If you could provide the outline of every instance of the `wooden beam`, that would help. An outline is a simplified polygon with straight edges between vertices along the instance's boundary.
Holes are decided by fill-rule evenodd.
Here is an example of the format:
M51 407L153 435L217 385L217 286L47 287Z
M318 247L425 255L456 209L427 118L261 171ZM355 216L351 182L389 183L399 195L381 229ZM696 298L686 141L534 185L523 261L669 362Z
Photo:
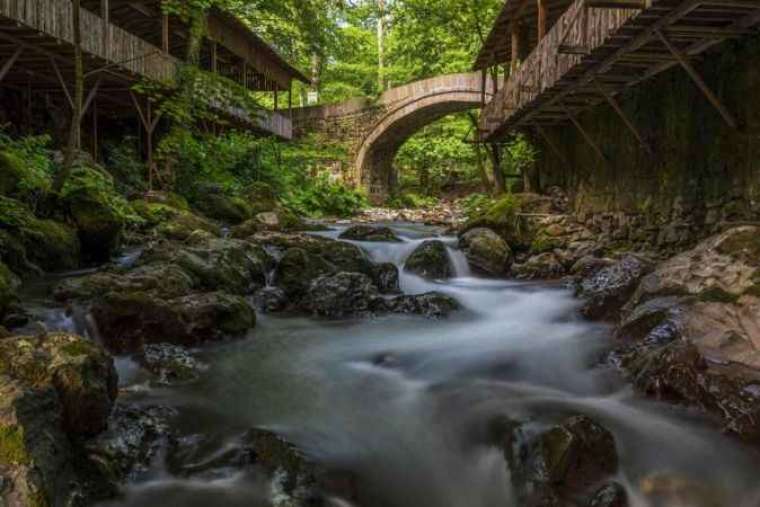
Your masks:
M560 160L564 165L568 166L570 165L564 155L561 151L540 125L535 125L535 129L554 153Z
M644 141L643 137L633 123L628 117L613 96L608 92L595 80L594 82L599 92L606 100L613 109L619 116L623 122L636 138L641 146L648 154L652 155L653 153L649 145Z
M590 8L624 9L645 9L651 6L651 0L585 0L585 7Z
M83 104L81 113L80 118L80 122L84 117L96 95L101 83L101 78L98 78L88 94Z
M0 81L2 81L24 51L24 47L19 46L10 58L5 62L0 70Z
M481 71L481 106L485 107L486 101L486 96L487 78L488 74L487 73L487 68L482 68Z
M602 160L606 162L607 160L603 152L599 146L595 142L575 117L569 110L565 108L565 112L568 118L575 126L579 131L584 139L591 147Z
M705 82L701 76L691 64L688 60L688 57L677 48L662 31L658 29L656 33L659 38L689 75L711 104L717 109L719 113L730 127L736 129L738 128L738 123L736 119L721 102L715 94Z
M50 58L50 63L54 70L55 74L71 108L74 109L74 102L70 92L62 75L59 67L54 58Z
M547 9L546 0L537 0L537 27L538 39L539 43L545 36L547 31Z

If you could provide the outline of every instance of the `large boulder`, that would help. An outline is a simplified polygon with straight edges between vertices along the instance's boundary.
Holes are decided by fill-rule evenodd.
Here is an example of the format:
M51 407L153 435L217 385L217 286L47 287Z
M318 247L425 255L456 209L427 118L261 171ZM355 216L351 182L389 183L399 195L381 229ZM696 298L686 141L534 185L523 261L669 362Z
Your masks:
M577 293L584 301L581 312L586 318L612 320L619 316L619 312L634 292L639 282L651 269L651 263L639 257L631 255L626 255L616 263L598 270L589 277L581 281Z
M504 437L502 448L510 466L512 482L521 505L528 507L554 505L564 505L572 499L591 498L596 493L595 489L601 482L617 473L618 458L614 436L610 432L593 420L584 416L574 416L546 430L535 432L535 426L529 424L513 426Z
M253 210L246 199L236 196L228 195L216 189L206 189L203 191L199 192L199 197L194 200L194 204L197 209L207 217L227 223L234 224L238 224L250 219L253 215Z
M112 177L103 170L86 167L74 169L67 180L62 191L63 200L76 225L83 252L88 261L101 262L108 261L119 244L122 231L127 222L132 211L127 202L116 191Z
M382 294L395 294L400 292L399 271L397 266L392 263L382 263L372 266L371 277L377 287Z
M118 271L102 271L80 277L67 278L54 288L54 297L60 301L92 300L103 296L111 292L123 293L146 292L155 293L167 298L174 298L191 293L196 283L191 275L175 264L163 263L156 263L139 266L125 273Z
M78 268L80 261L80 244L76 232L69 226L56 221L39 219L22 202L0 196L0 222L2 226L0 244L2 259L17 273L22 274L29 271L57 271Z
M341 272L335 275L322 276L312 281L305 297L301 303L303 309L317 316L332 318L338 318L371 313L380 298L378 290L368 276L360 273Z
M173 385L193 382L198 379L207 366L197 360L187 348L166 343L147 344L137 357L139 364L154 375L158 384L163 385Z
M459 247L466 255L469 265L476 271L483 274L494 276L503 276L508 272L512 258L512 253L507 243L492 230L484 228L475 228L461 235L459 239Z
M192 294L172 299L167 299L155 293L146 292L124 293L111 292L94 302L92 309L93 318L107 347L118 353L140 351L145 344L165 342L178 345L193 346L230 336L241 336L256 325L255 313L244 297L219 292Z
M16 308L18 303L17 290L20 285L20 280L6 265L0 262L0 325L2 325L6 316Z
M209 291L220 290L241 295L248 294L265 285L267 273L274 261L262 248L248 242L230 239L205 238L180 247L172 243L159 242L144 251L139 260L140 264L171 263L179 267L194 279L196 288Z
M56 391L61 410L63 428L69 433L80 435L94 435L105 429L112 405L116 397L117 377L112 359L103 349L94 343L79 336L67 334L53 334L36 337L17 337L0 340L0 375L7 375L27 385L51 387Z
M454 268L451 261L445 244L438 240L427 240L418 246L407 259L404 265L404 270L427 279L446 279L454 276Z
M79 505L85 493L87 479L81 475L80 460L82 453L78 446L82 439L97 434L105 429L117 392L117 378L112 359L97 345L81 337L67 334L53 334L34 337L13 337L0 340L0 486L0 504L12 506L49 507L56 505Z
M355 225L344 231L339 237L344 240L348 240L370 242L402 242L389 227L362 225Z
M336 268L319 256L311 255L305 250L300 248L291 248L284 253L277 266L274 279L276 285L284 290L288 297L296 299L305 295L313 280L321 276L334 273Z

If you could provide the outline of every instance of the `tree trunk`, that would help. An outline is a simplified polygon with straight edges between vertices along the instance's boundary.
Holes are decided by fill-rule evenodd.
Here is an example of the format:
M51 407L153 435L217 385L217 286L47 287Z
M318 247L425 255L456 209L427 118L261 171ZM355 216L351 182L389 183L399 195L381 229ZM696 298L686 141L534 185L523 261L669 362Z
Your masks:
M385 0L377 0L377 18L377 34L378 56L378 88L380 93L384 92L386 88L385 67L385 29L384 25L385 19Z
M74 161L81 144L81 127L82 107L84 91L84 81L83 60L81 46L80 11L81 0L73 0L72 22L74 43L75 86L71 116L71 121L69 135L63 167L55 179L53 187L55 192L60 192L65 184L71 172Z
M490 142L488 152L491 159L493 168L494 190L495 195L500 195L506 192L506 185L502 167L502 159L500 149L498 145Z
M315 51L312 55L311 64L311 90L315 93L317 98L316 103L318 104L320 100L319 97L321 85L321 81L322 59L320 55Z

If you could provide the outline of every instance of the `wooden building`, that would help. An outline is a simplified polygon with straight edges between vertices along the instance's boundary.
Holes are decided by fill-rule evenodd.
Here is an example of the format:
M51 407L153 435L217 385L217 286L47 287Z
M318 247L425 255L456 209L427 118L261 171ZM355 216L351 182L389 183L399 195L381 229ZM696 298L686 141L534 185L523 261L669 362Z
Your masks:
M90 138L91 145L97 148L98 122L108 118L132 118L142 126L148 157L151 153L152 137L160 119L149 99L133 92L134 85L143 81L158 83L170 90L180 62L185 58L189 27L178 18L163 14L160 0L81 0L80 24L85 78L83 130ZM5 117L0 121L31 127L39 109L70 111L73 105L74 82L74 40L73 5L71 0L0 0L0 91L4 91L2 107ZM294 79L307 83L307 78L234 16L214 9L208 16L208 31L201 50L201 68L228 79L229 86L256 92L269 92L275 95L275 110L254 109L245 104L210 104L227 123L262 134L288 139L292 138L292 125L287 111L278 110L278 96L284 91L290 96Z
M760 22L760 0L508 0L474 65L484 75L490 70L504 65L507 78L503 86L482 111L480 129L482 140L494 141L515 130L532 130L546 139L541 127L565 124L573 126L603 159L602 152L576 119L579 114L601 103L609 103L645 151L647 146L635 125L619 105L617 95L672 67L680 66L730 128L739 128L735 116L706 83L692 63L692 59L726 40L757 33Z

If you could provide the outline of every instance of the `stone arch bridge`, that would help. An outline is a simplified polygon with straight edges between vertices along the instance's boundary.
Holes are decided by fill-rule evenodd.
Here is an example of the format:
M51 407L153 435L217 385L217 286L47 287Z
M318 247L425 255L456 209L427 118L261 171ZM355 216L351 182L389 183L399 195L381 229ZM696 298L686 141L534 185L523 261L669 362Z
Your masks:
M471 73L446 75L419 81L388 90L377 101L371 102L365 99L354 99L338 104L293 109L294 136L316 132L321 132L334 139L345 141L349 146L349 179L368 191L373 200L378 201L385 198L396 182L396 175L393 169L393 161L399 149L412 135L425 126L447 115L481 107L491 99L494 86L490 79L483 83L482 73Z

